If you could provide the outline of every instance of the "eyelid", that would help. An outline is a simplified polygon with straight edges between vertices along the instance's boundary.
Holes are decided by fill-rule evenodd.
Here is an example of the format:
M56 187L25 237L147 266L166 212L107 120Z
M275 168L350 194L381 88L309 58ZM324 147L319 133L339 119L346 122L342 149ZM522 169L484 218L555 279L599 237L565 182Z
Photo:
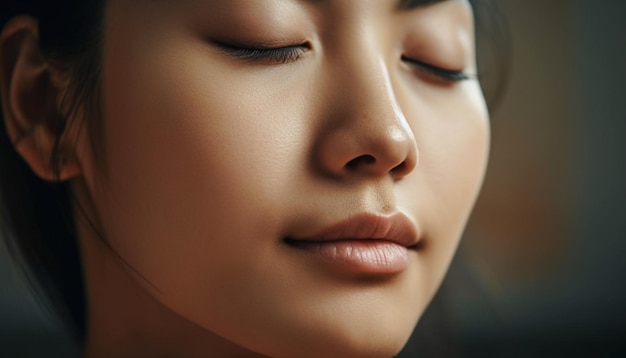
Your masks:
M426 62L408 57L406 56L402 56L401 60L417 67L421 71L440 78L441 79L452 82L459 82L467 80L474 79L475 76L470 75L461 70L452 70L436 66Z
M280 46L262 44L252 45L244 45L213 41L214 45L227 54L241 60L250 61L260 61L265 60L273 63L284 64L296 61L301 57L304 52L310 49L309 43L304 43L293 45L278 45ZM445 81L454 82L460 82L474 78L463 71L453 70L442 68L423 61L411 58L406 56L402 56L402 61L412 64L422 71Z
M270 62L283 64L292 62L298 60L310 47L309 43L305 43L290 45L277 45L279 46L262 44L248 45L244 45L213 41L214 45L227 54L241 60L254 61L258 61L265 60Z

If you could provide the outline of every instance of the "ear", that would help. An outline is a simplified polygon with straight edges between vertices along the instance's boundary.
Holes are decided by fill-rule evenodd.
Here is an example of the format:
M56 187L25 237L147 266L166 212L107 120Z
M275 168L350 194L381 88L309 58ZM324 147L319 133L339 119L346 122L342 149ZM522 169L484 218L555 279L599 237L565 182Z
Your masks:
M0 86L4 123L10 140L18 153L39 177L48 181L63 181L80 174L80 167L72 148L66 148L66 141L62 141L64 128L59 99L67 88L59 71L47 63L40 49L38 23L33 17L19 16L9 20L0 34ZM58 150L59 160L57 166L53 165L55 150Z

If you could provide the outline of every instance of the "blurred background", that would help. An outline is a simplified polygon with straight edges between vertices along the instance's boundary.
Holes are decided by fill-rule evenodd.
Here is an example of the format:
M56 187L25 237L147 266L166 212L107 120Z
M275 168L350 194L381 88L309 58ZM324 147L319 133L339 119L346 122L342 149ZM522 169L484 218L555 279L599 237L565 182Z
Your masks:
M507 91L492 116L493 139L491 160L484 187L458 253L440 292L418 326L412 340L399 357L626 357L626 183L626 2L618 0L497 0L496 4L507 19L513 54ZM11 264L4 247L0 246L0 357L72 357L78 355L45 309L39 306L24 280Z
M508 21L513 56L507 92L492 116L492 154L484 188L458 253L441 290L416 331L414 340L402 356L469 357L626 357L626 21L626 2L618 0L497 0L497 5Z

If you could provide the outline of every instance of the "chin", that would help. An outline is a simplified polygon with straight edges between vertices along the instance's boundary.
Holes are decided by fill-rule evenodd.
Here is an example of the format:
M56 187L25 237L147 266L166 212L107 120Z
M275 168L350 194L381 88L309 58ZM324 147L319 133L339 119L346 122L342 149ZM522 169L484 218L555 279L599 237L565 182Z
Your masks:
M395 319L381 314L369 319L365 323L362 318L349 321L339 319L333 322L309 324L307 327L289 332L273 346L264 345L259 351L267 356L278 358L300 357L305 358L311 357L372 358L388 358L397 355L405 346L415 326L415 322L406 316Z
M399 336L393 336L381 331L377 332L372 332L365 336L356 337L348 335L333 338L332 342L324 341L318 343L316 349L304 351L291 352L283 357L320 357L371 358L388 358L397 355L405 345L411 333Z
M322 337L317 337L304 349L300 346L292 346L290 343L288 346L276 347L263 353L264 356L276 358L289 358L296 357L309 358L330 357L353 358L389 358L398 354L403 348L408 340L410 334L405 337L384 337L384 335L375 335L368 337L355 339L354 337L334 337L330 340L320 339Z

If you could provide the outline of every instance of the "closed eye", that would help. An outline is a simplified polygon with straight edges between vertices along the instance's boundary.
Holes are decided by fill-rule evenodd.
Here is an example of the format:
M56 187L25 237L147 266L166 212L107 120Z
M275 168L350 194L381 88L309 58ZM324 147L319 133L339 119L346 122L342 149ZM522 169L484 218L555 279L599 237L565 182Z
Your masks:
M293 62L299 59L304 53L310 49L309 44L304 44L276 47L256 46L252 47L228 44L220 42L215 42L215 45L221 50L227 54L238 59L246 61L266 61L271 63L282 64Z
M266 47L261 45L252 47L228 44L220 42L213 43L221 50L227 54L241 60L248 61L266 61L279 64L284 64L296 61L311 47L307 44L303 44L277 47ZM450 70L429 64L429 63L403 56L402 61L411 64L419 70L427 74L435 76L443 80L451 82L459 82L475 78L462 71Z
M404 56L403 55L401 60L415 67L419 70L427 74L435 76L440 79L445 80L451 82L459 82L475 78L475 76L472 76L462 71L451 70L443 68L418 60L414 59Z

